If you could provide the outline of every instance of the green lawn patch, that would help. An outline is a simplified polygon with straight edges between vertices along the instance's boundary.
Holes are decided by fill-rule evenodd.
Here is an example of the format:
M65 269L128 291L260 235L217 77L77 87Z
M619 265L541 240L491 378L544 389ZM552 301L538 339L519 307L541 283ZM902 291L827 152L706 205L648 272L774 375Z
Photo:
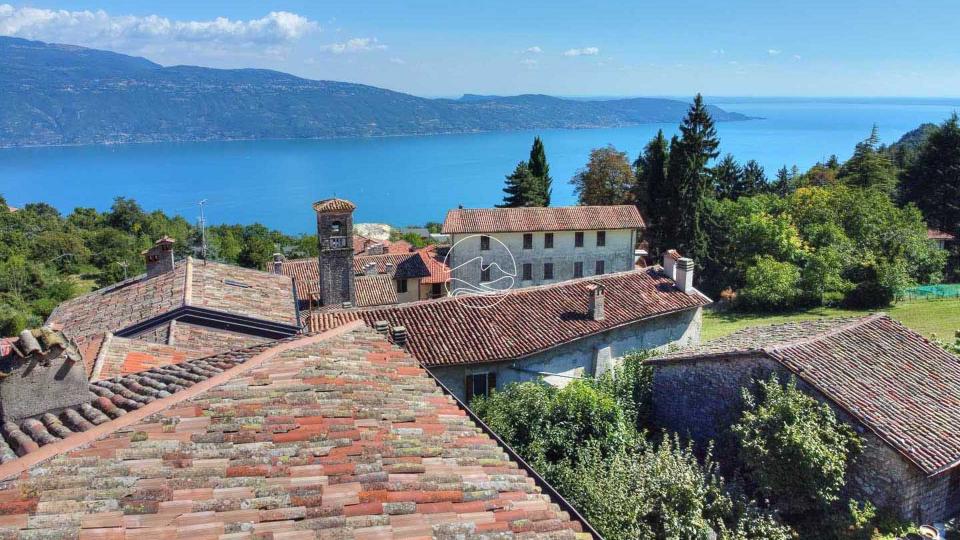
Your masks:
M869 310L853 310L819 307L805 310L782 313L756 313L704 311L702 340L706 341L722 337L741 329L754 326L806 320L827 317L840 317L861 316L874 312ZM960 329L960 299L939 299L937 300L917 300L899 303L885 310L891 317L927 337L934 333L941 338L951 338L956 331Z

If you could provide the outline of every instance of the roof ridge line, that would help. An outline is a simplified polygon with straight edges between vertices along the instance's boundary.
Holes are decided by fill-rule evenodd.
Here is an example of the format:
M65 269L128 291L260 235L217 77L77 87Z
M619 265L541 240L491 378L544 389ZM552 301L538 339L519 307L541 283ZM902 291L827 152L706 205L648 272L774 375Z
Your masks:
M36 465L58 455L72 451L101 439L123 428L139 422L151 415L156 414L205 392L257 367L279 354L298 347L320 342L349 333L365 325L361 320L350 322L318 334L305 335L297 339L277 344L256 354L244 362L212 377L171 395L146 404L142 407L128 412L120 417L96 426L89 430L77 433L45 446L0 466L0 481L8 480Z
M884 312L878 312L865 316L856 318L829 330L810 336L806 336L789 341L769 346L763 346L757 349L764 352L775 352L792 347L816 342L870 322L883 318L889 318L888 314Z

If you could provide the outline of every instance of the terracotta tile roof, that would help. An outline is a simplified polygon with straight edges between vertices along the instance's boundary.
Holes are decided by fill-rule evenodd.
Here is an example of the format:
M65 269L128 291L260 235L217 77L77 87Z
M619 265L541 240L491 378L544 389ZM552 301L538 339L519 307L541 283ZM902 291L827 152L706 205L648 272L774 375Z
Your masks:
M48 318L47 324L57 326L82 346L95 335L118 331L187 305L205 308L233 315L239 315L272 322L295 325L297 321L291 282L288 277L214 262L188 259L176 262L174 270L149 278L145 274L61 303Z
M927 229L927 238L933 240L943 240L950 241L955 240L956 236L948 232L937 229Z
M544 231L639 229L646 227L635 205L616 205L614 206L595 206L499 208L469 209L455 209L448 212L441 231L445 234Z
M402 304L390 308L341 310L311 313L307 326L313 331L321 331L354 320L362 320L372 327L376 321L387 320L393 326L403 325L407 330L407 348L426 366L468 364L520 358L562 344L643 319L700 307L711 302L700 293L688 295L677 289L672 281L652 269L644 269L515 290L503 297L462 296ZM596 321L587 316L588 300L587 285L602 283L606 288L604 321Z
M362 276L355 277L355 298L357 307L364 307L396 304L400 301L397 296L395 282L389 275L381 274L382 275Z
M957 427L960 416L960 359L882 313L858 319L824 319L790 324L750 328L692 349L655 358L652 364L713 358L734 360L738 355L762 354L779 362L801 379L822 393L927 474L936 474L954 466L960 461L960 432Z
M259 536L277 538L574 538L583 526L563 510L567 503L544 494L534 478L473 420L407 353L394 348L371 330L351 330L328 336L313 336L168 367L167 371L98 387L103 394L93 405L31 422L25 429L49 442L18 460L8 452L0 471L0 533L11 536L71 538ZM34 440L26 432L18 432L24 447Z
M180 363L188 359L201 357L210 355L195 351L188 351L181 348L164 343L156 343L138 339L124 338L107 334L103 338L99 349L94 357L95 361L90 374L91 380L109 379L115 377L149 370L151 368Z
M379 241L365 236L353 234L353 249L355 255L361 255L366 253L367 249L378 244L383 246L384 253L391 254L397 254L408 253L414 251L414 246L405 240L390 241L386 240Z
M313 205L314 210L318 212L351 212L356 209L356 205L349 201L343 199L333 198L316 201Z
M418 252L429 272L429 275L421 280L421 284L442 284L450 281L450 269L444 257L439 256L435 246L428 246L418 251Z
M319 263L316 257L293 259L283 261L280 270L281 274L290 277L294 282L296 290L297 299L301 301L307 301L319 296L320 292Z
M354 270L357 275L363 274L365 265L371 263L376 263L378 274L388 274L395 279L418 278L429 276L430 272L421 257L415 252L411 253L355 256L353 262ZM388 264L393 266L388 268Z

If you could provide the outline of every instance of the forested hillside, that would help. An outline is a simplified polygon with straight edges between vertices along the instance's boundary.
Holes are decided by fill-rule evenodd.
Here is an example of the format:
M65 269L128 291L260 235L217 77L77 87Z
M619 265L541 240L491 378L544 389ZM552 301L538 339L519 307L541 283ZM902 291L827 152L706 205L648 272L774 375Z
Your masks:
M0 36L0 130L0 146L43 145L202 140L312 138L407 135L527 129L608 127L679 121L688 105L678 100L645 98L588 101L564 99L542 95L449 99L428 99L360 84L305 79L275 71L248 69L226 70L187 66L164 67L147 60L111 52ZM747 117L711 106L711 113L719 120L743 120Z

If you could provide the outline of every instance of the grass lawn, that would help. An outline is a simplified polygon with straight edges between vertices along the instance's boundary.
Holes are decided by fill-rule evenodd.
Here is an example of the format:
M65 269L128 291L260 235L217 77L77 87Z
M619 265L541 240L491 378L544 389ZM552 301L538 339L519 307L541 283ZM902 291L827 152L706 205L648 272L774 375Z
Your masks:
M891 317L927 337L934 333L941 339L951 339L955 331L960 330L960 299L943 299L941 300L917 300L899 303L885 310ZM816 308L794 312L763 314L728 312L720 313L706 309L704 313L702 340L706 341L718 338L747 327L827 317L860 316L872 313L868 310L861 311L832 308Z

